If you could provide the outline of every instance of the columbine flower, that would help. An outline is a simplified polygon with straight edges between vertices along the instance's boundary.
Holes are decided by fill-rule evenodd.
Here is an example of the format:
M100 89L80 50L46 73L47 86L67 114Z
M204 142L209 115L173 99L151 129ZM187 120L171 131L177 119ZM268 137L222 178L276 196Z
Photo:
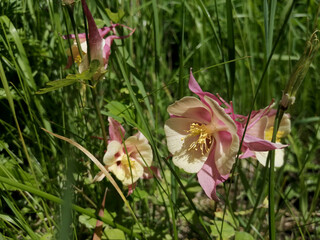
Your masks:
M178 101L168 107L168 111L171 117L166 122L164 127L167 139L168 150L173 154L173 163L187 172L192 173L197 173L198 179L200 184L209 198L217 200L216 191L216 185L226 180L234 162L239 146L239 140L237 134L237 128L230 116L220 107L218 102L211 98L208 94L204 93L194 79L191 72L189 87L196 89L201 100L194 97L185 97Z
M124 141L125 130L118 122L113 119L109 117L108 119L109 123L109 131L110 139L108 145L107 150L103 158L103 161L107 170L111 171L123 184L123 185L128 186L131 191L134 183L140 178L150 178L152 174L150 173L149 169L157 174L157 169L151 166L153 156L151 147L146 139L143 134L139 132L133 136L131 136ZM99 174L95 177L95 181L101 181L105 175Z
M244 137L241 149L243 153L239 158L246 158L250 157L257 158L264 166L266 162L267 151L274 150L279 150L287 146L282 144L277 141L276 143L271 142L272 132L270 134L270 130L273 131L274 118L276 111L271 109L270 111L271 103L267 108L252 112L252 114L248 124L247 130ZM234 119L237 125L238 129L238 135L241 140L242 138L247 120L247 117L239 115L236 116L238 117ZM282 166L281 162L284 159L280 160L280 154L279 159L276 163L276 166ZM271 137L267 137L269 133Z
M99 60L101 66L104 66L99 70L101 75L97 75L96 78L102 77L103 69L107 68L109 58L111 49L111 45L114 39L123 39L128 37L132 35L135 30L123 25L119 24L114 24L109 27L106 27L99 29L97 27L90 11L89 10L85 0L81 0L81 1L85 15L88 21L89 31L89 40L90 56L91 60ZM89 62L87 49L86 34L84 33L78 34L80 42L83 58L81 58L76 41L75 41L71 48L67 53L68 57L68 60L66 68L70 68L73 62L76 62L79 66L79 71L80 73L89 68ZM121 26L130 30L130 34L125 36L117 36L114 28ZM69 39L67 38L75 39L75 35L72 34L67 36L63 36L64 39ZM105 40L104 38L109 32L113 32L114 35L110 35ZM71 56L71 52L74 59L74 61Z
M276 143L280 144L282 138L286 137L290 132L291 130L291 126L290 115L288 114L284 114L282 119L281 120L279 128L276 137ZM276 110L272 109L267 115L267 120L268 120L264 130L264 139L268 141L272 140L274 122L275 120ZM284 161L284 149L275 149L275 167L280 167L283 165ZM261 151L259 152L255 152L255 156L258 161L264 166L266 166L266 164L268 153L267 151Z

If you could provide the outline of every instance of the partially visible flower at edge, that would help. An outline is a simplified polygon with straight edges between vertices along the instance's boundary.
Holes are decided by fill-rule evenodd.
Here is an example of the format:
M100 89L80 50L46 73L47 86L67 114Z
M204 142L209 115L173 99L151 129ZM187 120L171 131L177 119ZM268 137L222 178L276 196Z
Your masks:
M103 69L107 69L109 57L111 53L111 46L114 39L122 39L127 38L133 34L135 30L131 28L121 24L113 24L109 27L105 27L98 29L93 18L91 13L89 10L85 0L81 0L81 1L85 15L88 21L89 35L88 33L90 52L90 56L91 60L98 59ZM70 68L73 62L76 62L79 66L79 71L80 73L88 69L89 65L89 61L87 51L86 33L82 33L78 35L82 51L83 57L85 59L81 59L81 58L76 41L75 40L73 44L70 52L70 48L67 52L68 60L66 68ZM115 27L121 26L130 30L129 34L125 36L120 36L116 35ZM75 39L75 34L62 36L65 39ZM109 35L106 39L102 38L112 31L114 35ZM72 51L72 56L70 55ZM101 73L103 71L100 69ZM74 61L72 58L73 55Z
M291 130L291 126L290 115L288 114L284 114L282 119L281 120L278 131L276 135L276 143L279 144L281 143L281 139L286 137L290 132ZM267 121L268 119L264 132L264 139L268 141L271 141L273 133L276 110L272 109L271 109L267 115ZM283 165L284 161L284 149L275 149L275 167L280 167ZM253 153L255 153L255 158L264 166L266 166L267 157L268 155L268 151L258 151Z
M140 132L124 140L125 131L121 124L109 116L108 120L109 122L109 134L110 136L106 153L103 158L103 161L107 170L113 173L123 184L129 188L129 194L131 194L138 179L141 178L148 179L153 177L153 175L160 177L158 169L153 166L151 166L153 158L152 149L144 135ZM105 177L101 172L94 178L94 181L100 181Z

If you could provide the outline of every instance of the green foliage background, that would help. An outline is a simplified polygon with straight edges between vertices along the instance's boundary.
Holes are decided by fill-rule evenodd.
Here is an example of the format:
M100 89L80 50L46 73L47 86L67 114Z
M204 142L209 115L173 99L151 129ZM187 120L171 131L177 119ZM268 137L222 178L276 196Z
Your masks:
M74 32L65 6L59 1L22 0L1 0L0 5L0 109L0 239L92 239L100 204L108 187L102 239L204 239L208 238L263 239L268 236L267 206L264 201L268 194L268 179L263 178L264 168L253 159L239 160L234 173L225 184L217 188L222 202L215 203L207 198L196 181L196 177L171 166L163 129L164 121L169 118L166 110L168 106L183 96L191 94L187 86L190 68L204 91L217 93L225 99L233 102L236 112L245 115L249 114L260 79L262 83L254 109L261 109L268 105L272 99L279 103L294 66L304 51L306 43L319 24L319 2L314 0L304 1L246 1L236 0L217 1L195 0L167 1L163 0L137 1L87 1L98 27L108 26L116 20L137 30L130 38L116 41L113 45L106 78L97 84L98 103L107 128L107 116L112 116L123 124L129 136L139 130L146 135L154 151L154 164L161 169L162 179L158 180L139 181L136 191L128 199L139 221L134 220L111 184L107 180L92 184L92 179L99 171L84 154L70 145L47 134L41 128L49 130L74 140L83 146L101 160L106 150L103 141L97 138L102 136L89 86L79 82L44 94L36 94L39 89L43 89L49 81L65 79L68 74L77 74L76 66L66 71L68 41L62 39L62 35ZM319 239L320 145L320 95L319 56L316 55L296 97L295 104L289 108L292 124L292 132L285 141L290 145L286 150L284 166L276 170L275 205L275 223L278 239ZM80 2L76 1L74 7L74 16L78 32L84 32L84 20ZM267 66L269 55L272 61ZM231 64L224 63L236 59Z

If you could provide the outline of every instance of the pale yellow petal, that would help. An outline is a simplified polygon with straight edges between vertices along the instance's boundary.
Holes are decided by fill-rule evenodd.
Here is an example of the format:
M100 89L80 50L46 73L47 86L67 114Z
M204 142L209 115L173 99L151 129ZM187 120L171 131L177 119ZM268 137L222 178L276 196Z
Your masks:
M118 152L119 155L121 155L123 151L122 150L122 144L120 142L116 141L112 141L108 144L107 151L104 156L103 159L104 164L109 166L113 164L114 164L117 159L115 156Z
M284 161L284 149L275 149L275 167L281 167L283 165ZM267 159L268 153L268 151L264 151L262 152L255 152L256 157L259 162L264 166L266 166Z
M281 137L286 137L291 131L291 122L290 118L288 114L284 114L282 120L281 120L278 132L281 132L282 133Z
M172 118L167 120L164 129L166 134L167 140L167 145L169 150L173 155L173 163L180 168L184 169L187 172L191 173L195 173L199 171L202 167L207 158L208 153L203 155L200 149L197 151L193 149L188 150L191 144L197 140L197 137L191 136L187 137L190 126L194 121L193 119L183 118Z
M137 134L139 135L132 136L128 138L125 142L125 144L129 152L127 153L131 156L129 157L139 161L144 167L146 162L147 166L151 166L153 158L153 155L151 147L148 142L146 138L141 134Z
M268 151L264 151L260 152L255 152L256 159L264 166L266 166L267 157L268 153Z
M122 164L122 168L123 168L126 174L124 179L122 182L123 184L127 186L131 184L136 182L142 176L144 172L144 169L142 165L136 161L132 160L130 162L130 166L127 164ZM130 170L131 167L131 172Z

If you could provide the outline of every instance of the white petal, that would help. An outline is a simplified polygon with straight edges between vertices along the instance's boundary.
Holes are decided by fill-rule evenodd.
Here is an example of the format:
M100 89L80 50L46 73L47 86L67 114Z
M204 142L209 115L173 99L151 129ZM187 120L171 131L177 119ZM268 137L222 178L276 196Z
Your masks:
M130 185L135 182L141 177L142 177L144 170L142 165L138 162L133 159L130 158L130 165L129 163L126 155L122 155L122 160L120 164L114 164L107 169L112 172L123 184L127 186Z
M282 137L286 137L291 131L291 121L289 117L290 117L289 114L284 114L282 119L280 123L279 130L277 131L281 131L283 133L282 136Z
M281 167L283 165L284 161L284 149L276 149L275 152L275 167ZM264 151L262 152L255 152L256 157L259 162L264 166L266 166L267 159L268 153L268 151Z
M268 153L268 151L262 151L260 152L255 152L255 155L258 161L264 166L266 166L267 157Z
M281 167L283 165L284 161L284 149L276 149L275 152L275 167Z
M129 137L125 142L126 147L129 152L127 153L131 156L129 157L135 159L138 161L145 167L145 163L150 167L152 163L153 157L152 149L147 140L142 134L138 135Z
M120 156L122 153L122 144L120 142L116 141L112 141L108 144L107 151L104 156L103 159L104 164L109 166L115 163L116 159L117 160L115 156L118 152Z
M208 153L203 156L200 149L197 151L192 149L188 150L191 144L197 140L197 137L187 137L190 126L194 121L193 119L183 118L171 118L166 121L164 128L166 135L167 139L167 143L169 151L173 154L173 163L180 168L184 169L187 172L191 173L195 173L199 171L208 157Z

